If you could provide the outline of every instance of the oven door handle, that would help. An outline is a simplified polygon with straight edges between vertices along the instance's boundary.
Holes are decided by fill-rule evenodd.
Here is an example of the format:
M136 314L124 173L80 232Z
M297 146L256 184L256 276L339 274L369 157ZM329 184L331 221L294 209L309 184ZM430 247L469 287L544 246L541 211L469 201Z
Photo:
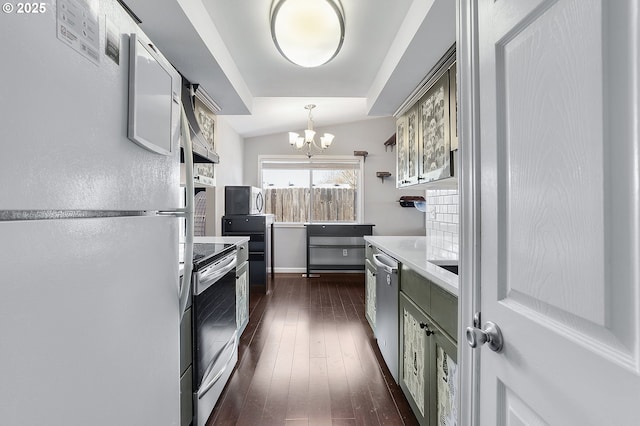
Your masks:
M207 378L214 373L213 367L217 360L217 359L212 360L210 364L207 368L204 379L202 384L197 391L197 398L200 399L209 391L222 376L226 370L230 362L234 355L234 351L232 350L222 369L219 370L211 379ZM237 332L234 332L233 338L226 344L222 351L223 352L228 349L230 345L235 345L237 337Z
M199 295L211 286L222 277L234 269L237 265L237 252L232 252L234 253L227 256L215 263L198 272L198 280L196 280L193 290L195 295Z

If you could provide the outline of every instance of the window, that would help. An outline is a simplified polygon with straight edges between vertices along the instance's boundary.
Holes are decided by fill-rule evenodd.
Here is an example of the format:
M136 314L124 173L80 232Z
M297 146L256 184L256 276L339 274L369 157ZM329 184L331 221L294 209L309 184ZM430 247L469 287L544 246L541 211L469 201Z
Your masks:
M275 222L288 223L325 222L339 222L356 223L360 221L361 214L362 182L362 158L331 156L321 156L313 158L260 156L259 163L262 187L265 198L265 212L275 214Z

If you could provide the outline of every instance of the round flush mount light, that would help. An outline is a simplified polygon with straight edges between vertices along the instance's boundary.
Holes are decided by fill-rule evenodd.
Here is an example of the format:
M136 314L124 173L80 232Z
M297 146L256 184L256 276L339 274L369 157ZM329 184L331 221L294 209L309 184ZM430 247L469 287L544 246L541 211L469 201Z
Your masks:
M274 0L272 4L270 19L272 38L278 50L286 59L295 64L305 67L315 67L325 64L335 57L342 46L344 38L344 13L340 0Z

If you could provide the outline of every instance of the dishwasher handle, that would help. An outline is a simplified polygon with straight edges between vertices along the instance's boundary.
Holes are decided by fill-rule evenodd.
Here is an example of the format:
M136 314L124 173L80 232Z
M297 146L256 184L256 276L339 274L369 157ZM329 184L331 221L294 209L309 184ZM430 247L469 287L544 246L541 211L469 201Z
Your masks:
M375 265L390 274L398 274L398 262L391 258L385 255L377 253L373 255L373 260Z

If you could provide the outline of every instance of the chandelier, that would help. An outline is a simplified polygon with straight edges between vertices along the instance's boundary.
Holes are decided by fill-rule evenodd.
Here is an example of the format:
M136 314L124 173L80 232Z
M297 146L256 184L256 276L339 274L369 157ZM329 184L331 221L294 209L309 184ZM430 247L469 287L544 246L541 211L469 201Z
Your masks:
M315 154L319 153L330 146L334 138L334 134L326 133L320 137L320 145L316 144L315 137L316 133L313 129L312 109L317 106L314 104L310 104L303 107L308 110L308 121L307 128L304 132L304 137L294 132L289 132L289 143L298 150L302 150L309 159Z
M340 0L273 0L271 9L270 20L271 32L274 43L279 52L288 60L297 65L305 67L315 67L325 64L335 57L341 48L343 43L345 30L344 13Z

